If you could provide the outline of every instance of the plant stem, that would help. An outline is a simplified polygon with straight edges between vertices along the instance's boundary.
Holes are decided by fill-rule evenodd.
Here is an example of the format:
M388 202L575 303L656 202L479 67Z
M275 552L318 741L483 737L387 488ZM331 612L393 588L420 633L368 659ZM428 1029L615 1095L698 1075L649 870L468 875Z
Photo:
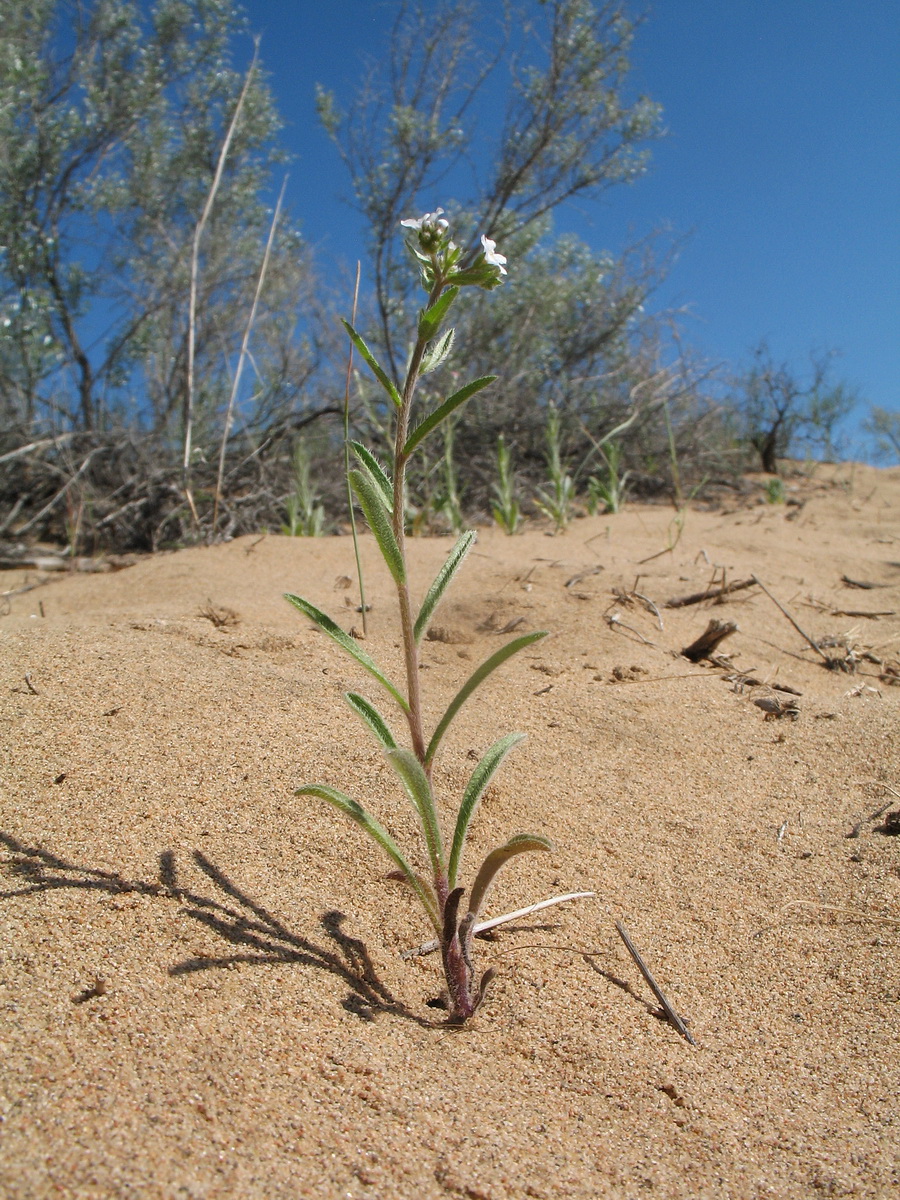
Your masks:
M394 454L393 505L392 521L394 534L404 567L404 582L397 584L407 681L407 696L409 704L408 720L414 752L430 779L430 766L426 762L426 742L423 729L419 677L418 649L414 632L414 620L408 582L405 525L405 478L407 455L403 452L409 433L410 410L421 365L428 339L419 334L410 360L397 417ZM444 287L443 280L438 273L427 303L428 309L437 301ZM439 896L441 906L446 898L446 881L443 881L443 896Z

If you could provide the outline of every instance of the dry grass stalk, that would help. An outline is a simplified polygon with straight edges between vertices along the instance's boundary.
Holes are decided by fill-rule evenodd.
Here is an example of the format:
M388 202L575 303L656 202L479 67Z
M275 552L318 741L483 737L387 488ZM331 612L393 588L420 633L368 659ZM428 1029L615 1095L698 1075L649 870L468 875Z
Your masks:
M212 183L201 215L194 232L191 260L191 274L188 323L187 374L184 422L185 428L183 462L183 472L185 493L196 523L198 519L190 487L190 459L191 455L194 407L194 375L196 344L196 317L199 275L199 252L201 240L220 186L228 153L256 68L260 42L256 39L253 57L220 151Z

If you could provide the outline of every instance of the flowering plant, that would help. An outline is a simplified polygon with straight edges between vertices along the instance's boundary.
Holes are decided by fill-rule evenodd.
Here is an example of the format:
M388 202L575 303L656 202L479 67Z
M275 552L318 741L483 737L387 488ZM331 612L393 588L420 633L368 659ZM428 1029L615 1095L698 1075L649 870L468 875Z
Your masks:
M363 338L349 323L343 322L350 338L388 396L395 413L393 467L389 474L365 446L351 442L358 466L350 472L350 484L396 585L405 662L406 688L398 687L348 633L308 601L292 594L285 597L360 664L377 681L406 719L412 748L400 747L386 719L369 700L351 691L344 698L380 744L415 809L430 868L429 876L419 875L389 832L357 801L333 787L314 783L300 788L296 794L320 796L352 819L384 850L418 898L436 934L442 955L449 1022L462 1025L482 1003L493 970L478 977L473 964L472 941L478 915L497 872L513 857L524 852L553 848L543 835L518 834L486 856L468 892L458 883L461 861L472 817L484 792L506 755L525 735L511 732L493 744L477 764L463 793L447 851L432 782L434 762L452 720L479 685L512 655L547 635L543 630L515 638L481 664L457 693L430 735L424 729L419 680L419 647L437 607L476 539L474 530L462 534L415 612L408 581L405 539L405 471L410 458L428 436L472 396L492 383L497 376L486 376L467 383L411 428L413 402L418 379L447 359L453 344L453 328L443 331L447 315L463 286L494 289L506 273L506 259L491 240L483 236L481 251L469 262L450 238L448 224L440 209L400 224L410 231L406 244L418 265L428 299L418 318L417 334L402 387L398 387L376 360Z

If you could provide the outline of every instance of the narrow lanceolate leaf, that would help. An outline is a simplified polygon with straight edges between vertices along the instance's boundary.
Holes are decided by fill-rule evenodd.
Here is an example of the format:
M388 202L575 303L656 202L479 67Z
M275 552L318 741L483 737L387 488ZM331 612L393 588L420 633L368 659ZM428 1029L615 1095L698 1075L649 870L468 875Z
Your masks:
M342 629L328 616L303 598L290 594L285 594L285 598L308 617L323 631L373 675L396 700L404 712L409 713L409 705L403 695L386 677L374 661L360 647L354 639Z
M496 652L476 669L451 702L434 732L426 753L426 764L430 765L442 739L453 718L468 698L493 671L514 654L546 636L548 631L537 631L515 639Z
M297 790L296 795L312 795L322 798L348 816L376 841L381 846L403 874L418 896L439 937L442 929L439 918L436 898L430 888L417 876L388 832L357 802L339 790L323 785L306 785Z
M393 484L384 469L367 447L355 441L351 441L350 446L364 470L370 476L372 481L377 487L387 509L391 512L393 505Z
M379 712L366 700L356 693L348 692L344 696L347 703L361 718L385 750L396 750L397 744L386 722Z
M475 531L467 531L461 535L431 586L422 604L414 626L415 642L420 642L428 628L432 616L443 595L476 539L477 535Z
M411 751L401 748L388 752L388 758L401 780L418 814L435 876L444 873L444 863L442 841L431 786L419 761Z
M552 842L541 835L527 834L514 835L505 845L491 852L485 860L476 877L470 896L469 911L477 918L487 892L497 873L511 858L519 854L531 851L550 851L554 849Z
M445 290L436 302L429 308L420 313L418 325L418 333L420 337L427 340L435 336L447 312L459 293L460 288L455 286Z
M488 386L498 378L494 375L480 378L466 385L452 395L423 421L417 426L408 439L403 449L404 456L408 456L415 448L457 408L479 391Z
M420 369L420 375L433 371L445 361L451 352L455 336L455 330L451 328L436 341L432 345L424 355Z
M500 739L488 750L475 769L465 790L458 815L448 867L449 887L455 887L461 857L470 823L481 798L496 771L510 750L526 737L522 733L511 733Z
M349 480L387 565L397 584L404 584L406 579L405 564L394 534L390 516L385 508L381 492L366 472L354 470L349 472Z
M380 383L394 403L397 408L401 407L401 398L395 385L375 359L364 340L348 322L342 319L343 324L351 340Z

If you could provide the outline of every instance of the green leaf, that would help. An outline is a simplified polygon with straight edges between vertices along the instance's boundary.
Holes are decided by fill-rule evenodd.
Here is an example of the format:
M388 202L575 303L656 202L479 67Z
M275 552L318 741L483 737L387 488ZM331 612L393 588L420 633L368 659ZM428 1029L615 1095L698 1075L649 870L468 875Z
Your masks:
M445 361L451 352L455 336L455 331L452 327L434 343L424 356L420 368L420 376L433 371Z
M436 876L444 873L444 863L442 842L431 785L419 761L411 751L403 748L388 751L387 756L402 782L419 816L433 870Z
M344 697L349 706L359 715L385 750L392 750L397 748L397 744L386 722L379 712L366 700L356 693L348 692Z
M393 505L393 485L387 473L369 449L359 442L351 441L350 446L364 470L370 475L372 482L376 485L388 511L392 511Z
M408 457L415 448L448 416L473 395L487 387L499 377L490 375L478 379L469 383L452 395L423 421L417 426L408 439L403 449L403 457Z
M459 292L459 287L449 287L432 306L420 313L418 328L419 337L427 340L435 336L446 314Z
M308 617L324 632L362 665L369 673L373 675L394 698L406 714L410 711L408 703L402 694L386 677L377 665L359 646L356 641L323 612L304 599L293 594L285 594L285 598Z
M514 836L503 846L492 851L484 861L475 879L470 898L469 911L477 918L488 890L498 871L515 855L531 851L553 851L554 845L542 835L520 834Z
M415 623L414 634L416 642L420 642L428 627L432 616L443 595L476 539L477 535L475 531L467 531L461 535L431 586L422 604Z
M510 750L527 736L520 733L511 733L498 740L485 754L473 772L464 793L458 815L450 856L448 870L449 888L455 888L460 859L464 848L469 825L482 795L496 771Z
M394 534L390 517L384 506L381 490L372 480L366 472L354 470L349 472L349 480L387 565L397 584L403 584L406 580L405 563Z
M417 876L387 830L357 802L339 790L323 785L305 785L297 790L296 796L312 795L322 798L348 816L382 847L403 874L418 896L439 937L442 927L438 915L437 899L429 887Z
M537 631L515 639L496 652L476 669L451 702L434 732L426 753L426 765L430 765L442 738L453 718L468 698L484 680L500 665L520 650L547 636L548 631Z
M401 408L401 398L395 385L374 357L363 339L357 332L345 319L341 320L351 340L397 408Z

